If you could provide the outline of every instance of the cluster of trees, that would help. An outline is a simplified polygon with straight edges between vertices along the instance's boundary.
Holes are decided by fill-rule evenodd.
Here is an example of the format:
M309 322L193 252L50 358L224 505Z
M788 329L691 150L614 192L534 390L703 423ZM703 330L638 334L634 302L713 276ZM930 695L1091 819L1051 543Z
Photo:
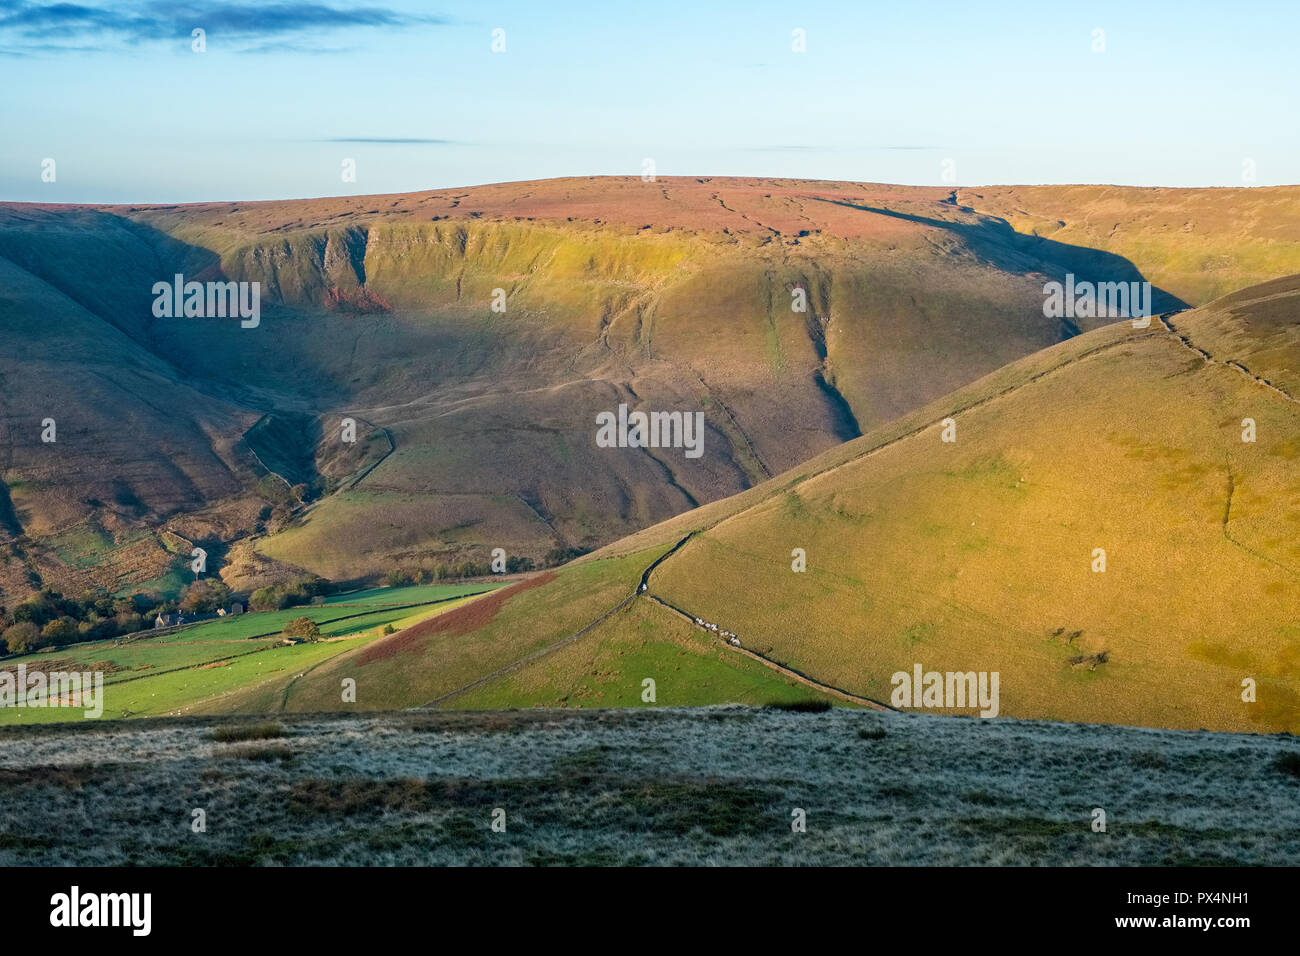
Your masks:
M232 603L232 593L227 585L218 578L210 577L196 580L184 589L178 602L178 608L183 612L191 614L211 613Z
M563 564L580 556L589 553L591 549L587 548L565 547L556 547L547 552L544 560L547 567L553 567Z
M398 569L388 572L384 579L385 584L390 587L395 587L413 584L427 584L437 581L453 580L487 576L494 573L490 563L482 563L471 561L466 561L455 564L437 564L432 569L424 568L414 570ZM517 573L534 569L535 564L532 558L519 556L506 558L505 573Z
M332 584L319 576L311 574L303 574L283 583L272 585L255 590L250 597L250 608L255 611L277 610L310 603L314 597L328 595L334 589Z
M426 584L439 581L488 576L494 572L490 562L463 561L455 564L438 564L429 569L395 569L387 574L384 579L386 585L392 587L414 584ZM559 565L587 553L590 549L580 548L557 548L549 550L543 561L542 567L551 567ZM533 570L538 566L533 558L523 556L507 556L504 573L514 574Z
M88 592L79 599L69 598L50 588L43 589L38 594L10 609L0 606L0 653L18 654L72 643L103 640L151 628L158 615L180 611L190 614L211 613L232 603L232 592L218 577L200 579L187 586L176 600L166 600L157 594L138 593L128 597L116 597L100 592Z
M47 587L33 597L12 608L0 607L0 652L15 654L82 641L105 639L140 630L150 625L152 618L164 608L155 595L137 594L130 597L115 597L105 594L87 593L80 599L68 598Z

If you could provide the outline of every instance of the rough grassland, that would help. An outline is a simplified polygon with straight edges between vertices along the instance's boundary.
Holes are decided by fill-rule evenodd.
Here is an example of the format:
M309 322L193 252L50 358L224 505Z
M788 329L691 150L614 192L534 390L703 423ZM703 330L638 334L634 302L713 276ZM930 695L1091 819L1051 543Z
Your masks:
M1160 731L1004 720L986 721L837 710L811 714L723 707L695 710L362 715L279 718L279 727L195 719L0 730L0 864L667 865L1300 865L1300 780L1284 769L1297 752L1294 738ZM791 831L794 809L806 811L806 833ZM192 832L193 810L205 811L207 832ZM1091 829L1096 808L1106 811L1106 832ZM505 833L489 827L496 809L505 811Z

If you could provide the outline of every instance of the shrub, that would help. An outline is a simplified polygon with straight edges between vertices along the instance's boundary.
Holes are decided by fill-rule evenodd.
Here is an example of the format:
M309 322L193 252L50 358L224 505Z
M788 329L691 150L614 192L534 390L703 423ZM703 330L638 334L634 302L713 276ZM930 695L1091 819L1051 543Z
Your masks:
M118 634L117 622L112 618L101 619L93 616L90 620L80 623L77 628L78 632L77 641L94 641L110 639Z
M287 736L287 733L279 723L271 721L251 724L240 724L215 727L211 733L211 737L215 742L228 743L255 740L273 739Z
M0 635L7 647L10 654L17 654L26 653L38 649L41 645L41 636L39 628L29 621L21 621L10 626Z
M289 747L279 743L265 744L252 743L240 747L236 747L224 752L224 756L262 762L277 760L286 762L292 759L293 753Z
M259 611L275 610L309 603L317 596L328 594L333 586L324 579L312 574L304 574L283 583L260 588L254 591L250 597L249 603L252 610Z
M553 566L563 564L571 560L584 554L589 553L590 549L585 548L567 547L556 547L547 552L544 560L547 565Z
M1294 751L1290 751L1278 755L1273 762L1275 768L1282 772L1298 778L1300 778L1300 752Z
M802 713L818 713L830 710L831 705L828 701L820 699L803 699L803 700L775 702L765 705L769 708Z
M57 646L72 643L78 640L80 636L76 621L68 617L62 617L47 623L41 632L41 640L43 644Z
M268 586L255 590L250 597L250 607L256 611L267 611L280 609L285 606L283 592L275 586Z
M307 617L299 617L289 622L283 629L284 636L296 640L315 642L319 640L321 633L316 622Z

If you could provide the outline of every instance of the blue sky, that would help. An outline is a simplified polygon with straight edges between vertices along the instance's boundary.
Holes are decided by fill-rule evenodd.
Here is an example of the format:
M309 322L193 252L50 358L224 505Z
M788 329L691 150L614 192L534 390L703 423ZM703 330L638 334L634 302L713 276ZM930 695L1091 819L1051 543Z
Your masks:
M379 193L567 175L639 174L648 156L660 175L764 175L938 185L950 169L957 184L1094 182L1182 186L1241 185L1250 160L1257 185L1300 182L1300 127L1295 114L1300 68L1291 46L1300 26L1300 5L1282 0L1232 7L1219 2L946 2L551 3L286 2L282 3L0 0L0 199L63 202L169 202ZM206 53L191 51L191 28L206 30ZM41 182L41 163L56 160L56 182ZM343 159L356 161L356 182L341 180ZM806 53L792 52L794 29L806 31ZM496 28L505 30L505 53L490 50ZM1105 52L1094 51L1096 29L1104 31Z

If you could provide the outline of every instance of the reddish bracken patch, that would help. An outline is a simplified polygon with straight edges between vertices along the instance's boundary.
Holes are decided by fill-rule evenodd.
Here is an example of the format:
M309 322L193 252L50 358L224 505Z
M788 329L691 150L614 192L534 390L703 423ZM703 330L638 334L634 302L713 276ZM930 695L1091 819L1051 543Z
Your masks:
M330 306L343 313L360 314L392 312L392 306L380 296L365 287L352 290L344 290L333 286L328 291L328 299Z
M358 657L358 667L403 653L419 650L425 638L437 634L464 634L483 626L490 622L508 599L520 593L548 583L558 577L554 571L548 571L492 593L461 607L409 627L387 639L370 644Z

